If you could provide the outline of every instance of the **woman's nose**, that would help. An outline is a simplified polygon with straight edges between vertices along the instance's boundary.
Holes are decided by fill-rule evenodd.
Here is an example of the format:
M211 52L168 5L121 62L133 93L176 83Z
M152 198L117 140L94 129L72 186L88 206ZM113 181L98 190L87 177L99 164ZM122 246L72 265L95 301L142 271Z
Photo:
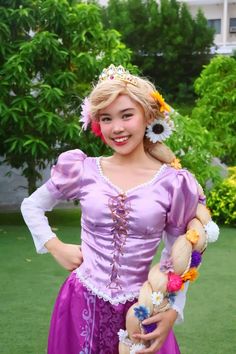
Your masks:
M121 120L114 120L112 125L112 129L113 133L115 133L116 134L121 132L124 131L124 128Z

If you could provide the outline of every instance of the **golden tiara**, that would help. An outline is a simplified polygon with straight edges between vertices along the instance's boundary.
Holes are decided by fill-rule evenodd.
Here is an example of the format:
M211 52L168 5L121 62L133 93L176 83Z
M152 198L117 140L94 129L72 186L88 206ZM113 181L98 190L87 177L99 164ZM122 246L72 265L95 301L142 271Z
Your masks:
M113 64L111 64L108 68L104 68L102 72L99 77L99 83L104 81L107 80L119 80L132 84L136 86L137 84L137 79L129 73L129 71L125 69L122 65L120 65L117 67Z

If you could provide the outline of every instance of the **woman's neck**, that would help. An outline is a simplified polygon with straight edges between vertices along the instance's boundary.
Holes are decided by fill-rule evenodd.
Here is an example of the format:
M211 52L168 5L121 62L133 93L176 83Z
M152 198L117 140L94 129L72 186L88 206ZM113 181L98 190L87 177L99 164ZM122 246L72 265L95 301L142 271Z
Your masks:
M125 155L120 154L115 152L112 156L112 158L113 162L118 164L119 165L143 165L148 159L148 157L145 151L143 149L143 151L136 153L129 154Z
M151 155L144 151L143 150L143 154L133 155L123 155L115 153L109 158L108 159L114 164L118 166L138 168L140 167L145 168L153 168L155 169L162 165L162 163L156 159L151 156Z

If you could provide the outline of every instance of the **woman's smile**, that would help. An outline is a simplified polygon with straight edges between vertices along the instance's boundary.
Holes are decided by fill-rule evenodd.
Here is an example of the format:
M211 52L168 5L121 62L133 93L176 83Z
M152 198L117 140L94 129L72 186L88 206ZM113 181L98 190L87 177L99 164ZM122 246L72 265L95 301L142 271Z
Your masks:
M130 136L121 136L113 138L112 139L117 146L118 144L118 146L126 144Z

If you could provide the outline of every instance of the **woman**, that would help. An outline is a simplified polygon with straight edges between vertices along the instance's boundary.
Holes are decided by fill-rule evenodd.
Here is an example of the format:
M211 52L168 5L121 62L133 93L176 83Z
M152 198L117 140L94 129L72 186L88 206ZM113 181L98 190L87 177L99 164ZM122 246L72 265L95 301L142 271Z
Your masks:
M200 203L205 199L193 176L186 170L174 168L167 164L174 161L174 155L160 142L169 136L173 127L169 114L170 109L151 83L141 78L130 75L124 68L111 66L100 75L99 82L92 91L83 108L82 120L84 129L91 123L93 132L114 150L112 156L95 158L87 157L85 153L77 149L61 154L56 165L52 169L51 178L41 187L22 202L22 214L33 236L36 248L39 253L50 252L62 266L72 272L62 287L57 299L52 317L48 346L48 354L107 353L143 353L176 354L180 352L172 330L174 322L182 319L187 287L172 298L165 296L168 305L163 312L149 313L147 322L157 324L151 331L136 330L137 326L127 334L119 331L120 345L117 332L131 322L126 316L127 312L136 303L142 284L147 280L150 264L161 240L165 240L165 248L162 254L162 270L170 271L166 267L170 259L171 249L177 237L185 232L189 223L195 216ZM44 214L45 210L51 210L60 200L80 200L82 215L81 246L65 244L58 239L49 226ZM204 208L207 223L211 218ZM145 328L140 325L144 318L139 319L139 329Z

